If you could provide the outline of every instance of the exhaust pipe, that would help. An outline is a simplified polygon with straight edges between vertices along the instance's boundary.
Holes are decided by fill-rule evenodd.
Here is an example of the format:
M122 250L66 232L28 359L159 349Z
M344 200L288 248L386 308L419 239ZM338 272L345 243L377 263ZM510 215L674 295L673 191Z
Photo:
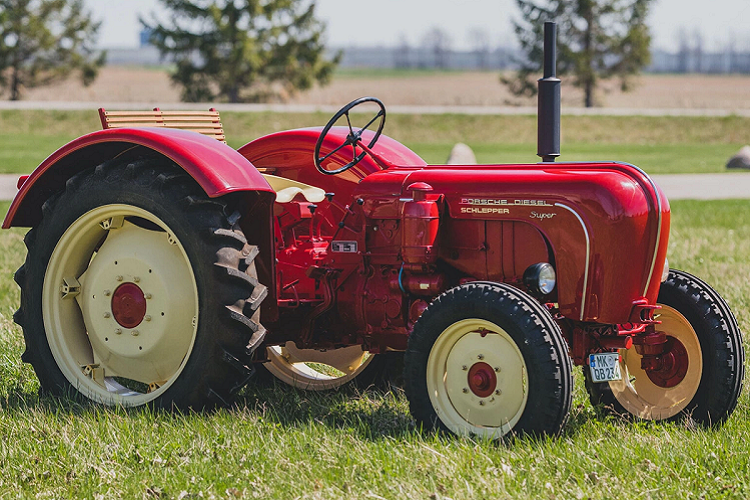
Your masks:
M544 22L544 71L543 78L538 81L538 148L537 155L542 158L542 162L554 162L556 157L560 156L560 136L561 80L556 77L556 24L552 22Z

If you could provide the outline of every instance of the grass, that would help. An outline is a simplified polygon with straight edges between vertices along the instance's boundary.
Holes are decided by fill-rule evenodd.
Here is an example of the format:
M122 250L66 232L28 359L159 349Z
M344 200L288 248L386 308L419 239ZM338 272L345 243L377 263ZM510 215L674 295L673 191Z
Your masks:
M248 387L240 396L237 408L206 414L173 414L142 410L109 409L40 396L34 372L19 360L23 349L22 334L11 318L20 297L12 276L24 257L22 230L0 232L0 436L0 498L347 498L490 499L501 498L747 498L750 494L750 404L746 390L729 422L719 429L692 429L683 424L632 423L600 415L588 402L581 381L577 376L572 414L561 438L540 440L520 439L505 445L419 432L409 416L404 394L342 391L318 396L288 389ZM746 332L750 327L750 200L672 202L673 219L669 257L672 266L692 272L713 284L730 304Z
M745 131L750 130L750 118L735 117L614 117L600 116L578 117L565 116L562 121L562 151L564 160L619 160L637 164L650 173L681 173L722 172L727 159L748 141ZM478 161L495 163L536 162L536 116L400 115L389 115L385 132L413 149L431 163L443 163L455 142L465 142L475 149ZM0 173L28 173L55 150L76 137L100 128L97 112L92 107L92 111L60 111L8 110L0 111ZM262 135L281 130L326 124L330 116L323 113L223 113L222 120L231 146L238 147Z

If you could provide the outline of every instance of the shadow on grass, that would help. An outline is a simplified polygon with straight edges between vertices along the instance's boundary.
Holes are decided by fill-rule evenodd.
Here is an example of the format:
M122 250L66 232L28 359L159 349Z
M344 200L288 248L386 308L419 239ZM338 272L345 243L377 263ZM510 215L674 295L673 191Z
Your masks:
M344 429L355 432L362 439L375 440L391 437L403 437L417 432L417 427L408 410L408 402L402 389L394 387L388 390L369 388L364 390L353 387L348 387L326 392L303 391L278 382L272 382L268 384L251 384L241 392L235 405L239 407L245 407L257 413L264 419L286 427L301 426L313 422L324 425L332 429Z
M395 388L389 391L373 389L363 390L348 388L322 393L297 390L281 383L275 382L267 386L251 384L241 391L233 405L228 408L217 408L198 411L185 411L144 406L134 408L118 407L109 407L86 400L73 393L63 396L53 395L21 383L5 388L0 398L0 411L10 415L31 412L85 417L94 414L108 414L123 417L157 417L161 419L208 418L220 413L231 415L249 412L259 419L286 427L298 427L313 423L321 424L333 429L346 429L365 439L375 440L390 437L402 437L416 432L416 425L408 412L408 404L402 390Z
M408 402L403 390L397 387L386 390L371 388L364 390L352 387L325 392L302 391L278 382L251 384L241 391L233 405L229 409L207 410L198 412L163 409L146 406L134 408L108 407L88 401L81 401L73 395L62 397L41 393L28 387L18 386L6 389L6 395L0 397L0 412L23 414L31 412L82 417L108 415L120 418L155 418L178 422L185 418L210 418L217 414L241 418L248 414L258 421L287 428L303 428L312 424L324 426L331 430L353 433L360 439L371 441L394 439L438 439L488 442L481 438L457 438L446 433L421 429L409 413ZM592 423L621 431L631 426L636 428L666 425L677 425L696 430L690 419L671 424L643 421L624 415L615 415L600 407L593 408L587 404L574 405L559 439L573 439L578 435L590 433ZM502 447L511 447L522 442L556 440L554 437L517 436L512 435L493 444Z

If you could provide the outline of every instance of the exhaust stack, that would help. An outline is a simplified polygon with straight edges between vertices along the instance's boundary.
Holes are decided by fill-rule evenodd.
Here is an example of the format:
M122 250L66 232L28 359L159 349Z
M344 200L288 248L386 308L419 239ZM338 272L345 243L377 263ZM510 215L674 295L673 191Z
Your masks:
M543 162L554 162L556 157L560 156L560 136L561 80L556 77L556 24L552 22L544 22L544 71L543 78L538 81L538 148L537 155L541 157Z

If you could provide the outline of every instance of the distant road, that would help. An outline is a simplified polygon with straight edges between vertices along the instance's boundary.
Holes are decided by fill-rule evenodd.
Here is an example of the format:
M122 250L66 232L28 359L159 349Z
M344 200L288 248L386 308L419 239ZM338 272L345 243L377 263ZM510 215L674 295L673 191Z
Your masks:
M732 173L706 174L680 174L652 175L653 179L661 188L670 200L685 199L711 200L722 199L750 199L750 172L734 172ZM0 174L0 200L11 200L17 193L16 184L20 174Z
M612 108L583 108L563 107L562 114L576 116L663 116L686 117L694 116L707 117L720 117L733 116L750 117L750 109L706 109L684 108L662 109ZM340 107L329 105L286 104L169 103L160 106L164 109L183 110L205 110L214 106L221 111L250 112L307 113L318 112L334 114ZM438 106L392 105L387 108L388 113L397 114L453 114L476 115L536 115L537 111L536 107L482 106ZM0 101L0 110L16 109L39 110L92 110L100 106L108 109L129 110L146 110L154 107L155 103L112 102L106 103L55 101Z

